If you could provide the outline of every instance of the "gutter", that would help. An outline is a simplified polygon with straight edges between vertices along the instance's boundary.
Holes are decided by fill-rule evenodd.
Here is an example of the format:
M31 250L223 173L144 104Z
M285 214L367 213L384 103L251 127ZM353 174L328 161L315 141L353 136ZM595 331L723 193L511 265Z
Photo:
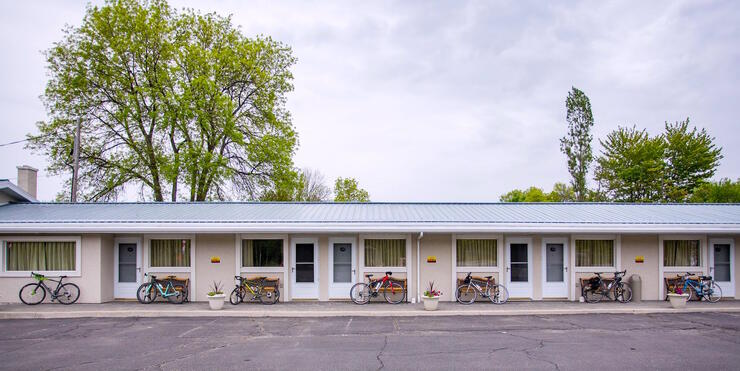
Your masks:
M228 221L218 222L91 222L63 222L57 221L41 222L15 221L13 222L0 222L0 233L168 233L311 233L341 232L356 233L417 233L421 230L437 233L635 233L672 233L676 234L701 233L735 234L740 233L740 223L698 224L609 224L587 223L431 223L352 223L248 222L232 222Z
M419 232L419 236L417 238L417 250L416 279L416 284L417 292L416 299L417 303L420 302L420 295L421 297L420 288L420 241L423 237L424 236L424 232Z

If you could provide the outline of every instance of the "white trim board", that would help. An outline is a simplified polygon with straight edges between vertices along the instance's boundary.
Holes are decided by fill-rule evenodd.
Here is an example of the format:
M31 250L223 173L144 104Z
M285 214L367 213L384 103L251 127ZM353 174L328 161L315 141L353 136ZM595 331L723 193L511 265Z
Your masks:
M30 277L31 271L8 271L6 260L6 242L18 242L27 241L31 242L40 241L46 241L75 242L75 270L69 271L46 271L36 270L33 272L49 276L58 276L65 275L69 277L81 277L81 271L82 240L81 236L30 236L15 235L0 237L0 265L0 277Z

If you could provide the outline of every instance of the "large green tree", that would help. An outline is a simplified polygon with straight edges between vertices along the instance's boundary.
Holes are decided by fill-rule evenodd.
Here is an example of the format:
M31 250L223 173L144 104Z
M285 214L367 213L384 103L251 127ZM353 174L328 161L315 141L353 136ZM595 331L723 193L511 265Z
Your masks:
M340 177L335 180L334 195L334 201L339 202L370 202L369 194L367 191L359 187L357 180L353 178L344 178Z
M657 202L663 200L664 182L666 165L664 159L665 144L662 136L651 138L645 130L638 130L634 127L630 128L619 127L618 129L608 134L605 140L599 140L603 148L601 155L597 159L597 166L595 170L595 178L601 188L611 200L627 202Z
M286 93L292 90L290 67L295 63L290 48L267 37L245 37L228 17L197 13L191 10L175 11L163 0L107 0L103 6L89 6L80 27L67 27L64 38L46 52L49 80L43 96L49 119L38 124L39 135L30 135L29 147L47 156L50 162L48 170L51 174L67 175L71 165L72 136L77 122L82 122L79 188L82 192L79 199L91 201L116 199L125 189L138 189L142 199L165 200L255 199L266 190L295 178L292 159L297 143L297 136L285 107Z
M689 129L689 117L685 120L670 124L666 122L664 136L666 148L665 159L667 167L666 180L665 200L673 202L684 202L688 200L695 189L714 175L719 162L722 158L721 149L714 144L714 138L709 135L705 129L699 130L695 127Z
M299 201L316 202L327 201L331 200L332 190L327 186L325 177L319 170L307 168L295 172L295 176L284 180L276 184L274 187L267 190L260 196L260 200L265 201Z
M591 129L594 124L590 101L586 94L573 86L566 100L566 120L568 124L568 132L560 141L560 147L562 152L566 155L568 168L571 178L571 184L577 201L585 201L588 193L586 182L589 168L593 160L593 156L591 144L592 138Z
M572 187L564 183L558 182L554 184L552 191L548 193L538 187L533 186L526 189L525 190L515 189L500 196L499 200L502 202L570 202L575 201L575 195Z
M703 183L693 190L690 200L690 202L713 203L740 203L740 179L733 182L729 179L722 179L716 182L707 182Z

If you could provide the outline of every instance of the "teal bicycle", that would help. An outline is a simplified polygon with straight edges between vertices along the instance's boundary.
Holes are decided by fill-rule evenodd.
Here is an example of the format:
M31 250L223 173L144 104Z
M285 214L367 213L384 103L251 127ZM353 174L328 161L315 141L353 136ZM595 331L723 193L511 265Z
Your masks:
M701 275L698 280L690 278L694 274L688 272L682 276L683 286L683 293L690 295L688 300L704 299L713 303L718 302L722 297L722 291L718 284L714 281L712 276L705 276Z
M157 277L152 275L149 282L142 284L137 291L137 298L140 303L145 304L149 304L155 301L158 295L164 297L170 302L176 304L183 304L185 297L185 289L184 285L178 284L173 284L172 281L166 280L158 280ZM146 273L145 276L149 276Z

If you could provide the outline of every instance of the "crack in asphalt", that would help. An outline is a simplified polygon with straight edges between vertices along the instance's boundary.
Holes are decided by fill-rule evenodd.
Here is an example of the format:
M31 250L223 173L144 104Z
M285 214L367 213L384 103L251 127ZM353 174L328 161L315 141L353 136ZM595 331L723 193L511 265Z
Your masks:
M376 360L378 361L380 365L381 366L377 368L378 371L384 368L385 367L384 363L381 359L382 354L385 350L387 346L388 342L388 335L384 336L384 342L382 347L376 356Z

